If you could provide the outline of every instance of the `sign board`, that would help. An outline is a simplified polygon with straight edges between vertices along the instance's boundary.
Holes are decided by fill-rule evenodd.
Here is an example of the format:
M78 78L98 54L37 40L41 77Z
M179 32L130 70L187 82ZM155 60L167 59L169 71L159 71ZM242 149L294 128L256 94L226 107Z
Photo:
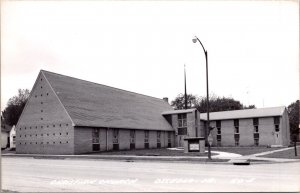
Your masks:
M210 143L210 147L212 145L213 139L212 135L210 134L209 133L208 140L207 138L209 145Z
M199 151L200 150L199 143L190 143L189 146L189 151Z

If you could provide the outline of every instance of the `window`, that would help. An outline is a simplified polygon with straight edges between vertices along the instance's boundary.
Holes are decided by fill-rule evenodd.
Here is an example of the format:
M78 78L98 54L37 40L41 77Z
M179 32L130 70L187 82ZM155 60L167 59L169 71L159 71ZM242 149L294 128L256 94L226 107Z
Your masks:
M100 134L99 129L95 128L92 130L92 147L93 151L99 151L100 149Z
M259 132L258 125L254 126L254 132L257 133Z
M161 146L161 131L157 131L157 148L160 148Z
M235 146L239 146L239 142L240 136L238 133L235 133L234 136L235 142Z
M221 121L219 120L216 121L216 126L217 128L221 128Z
M239 127L239 120L238 119L234 119L234 125L235 127Z
M178 135L187 135L187 128L186 127L184 128L178 128Z
M279 132L280 128L279 130L280 118L281 117L277 116L275 117L274 118L275 131L278 132Z
M275 131L278 132L279 132L280 128L279 130L279 125L275 125Z
M237 126L235 126L235 133L239 133L239 127Z
M259 119L257 118L253 118L253 123L254 127L255 125L259 125Z
M275 117L274 118L274 124L276 125L280 124L280 118L281 117L277 116Z
M130 130L130 149L135 149L135 130Z
M253 119L254 133L258 133L259 131L259 119L257 118L253 118Z
M119 130L117 129L113 129L113 144L118 144L119 134Z
M178 114L178 126L179 128L183 127L187 127L187 114L183 113L184 114Z
M217 141L221 141L221 135L217 135Z
M239 132L239 120L237 119L234 120L234 125L235 133L238 134Z
M239 139L235 139L235 146L239 146Z
M254 139L254 145L257 146L259 145L259 139Z
M149 148L149 131L145 131L145 136L144 140L145 148Z
M168 140L167 138L168 144L168 148L172 147L171 146L171 132L168 132L167 136L168 134Z

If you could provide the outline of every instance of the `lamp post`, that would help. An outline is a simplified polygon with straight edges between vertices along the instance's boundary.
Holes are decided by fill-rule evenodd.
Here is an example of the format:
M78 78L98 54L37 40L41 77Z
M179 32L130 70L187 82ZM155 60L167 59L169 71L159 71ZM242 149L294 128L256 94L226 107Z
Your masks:
M202 47L205 54L206 64L206 85L207 97L206 101L207 105L207 120L205 136L206 143L208 144L208 159L211 160L211 151L210 144L208 142L208 136L210 132L210 126L209 109L209 94L208 77L208 62L207 51L204 47L202 43L196 35L194 39L192 39L193 43L196 43L198 41Z

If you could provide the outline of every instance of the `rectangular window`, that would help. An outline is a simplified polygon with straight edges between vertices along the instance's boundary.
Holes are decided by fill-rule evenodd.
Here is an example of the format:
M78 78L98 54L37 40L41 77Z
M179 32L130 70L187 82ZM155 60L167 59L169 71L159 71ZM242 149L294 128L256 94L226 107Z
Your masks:
M95 128L92 130L92 140L93 144L99 144L100 142L99 129Z
M216 126L217 128L221 128L221 121L219 120L216 121Z
M221 141L217 141L217 146L220 147L221 147Z
M161 143L161 131L157 131L157 143Z
M239 146L239 138L236 138L235 141L235 146Z
M157 131L157 148L160 148L161 146L161 131Z
M219 120L216 121L217 134L220 135L221 135L221 121Z
M259 124L259 119L257 118L253 118L253 124L254 126L258 126Z
M259 132L259 127L260 126L256 125L254 127L254 132L257 133Z
M183 127L187 127L187 114L185 113L181 114L178 114L178 126L179 128Z
M92 147L93 151L100 151L100 132L98 131L101 131L97 128L94 128L92 131Z
M279 125L280 123L280 118L281 117L278 116L274 117L274 123L275 125Z
M119 130L117 129L113 129L113 144L118 144L119 134Z
M135 130L130 130L130 143L135 143Z
M279 130L279 125L275 125L275 131L278 132L279 132L280 128Z
M144 140L145 148L148 149L149 147L149 131L145 131L145 136Z
M217 135L217 141L221 141L221 135Z
M254 133L254 139L259 139L259 133Z
M278 132L279 132L280 128L279 130L280 118L281 117L277 116L275 117L274 118L275 131Z
M234 125L235 127L239 127L239 119L234 119Z
M167 138L168 144L168 148L172 147L171 146L171 132L168 132L167 136L168 134L168 140Z
M235 133L239 134L239 127L237 126L235 126Z
M255 146L259 146L259 139L254 139L254 144Z
M187 128L178 128L178 135L187 135Z
M135 130L130 130L130 149L135 149Z

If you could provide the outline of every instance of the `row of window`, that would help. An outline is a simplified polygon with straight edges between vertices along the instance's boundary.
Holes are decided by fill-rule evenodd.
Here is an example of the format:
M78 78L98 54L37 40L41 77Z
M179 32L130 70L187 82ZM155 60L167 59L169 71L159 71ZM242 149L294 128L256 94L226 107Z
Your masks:
M33 134L28 135L27 133L27 135L25 134L26 135L19 135L20 138L22 138L22 136L25 138L28 137L36 136L37 138L38 134L33 135ZM57 132L57 136L58 134L60 137L63 133L60 132L59 135ZM48 136L52 135L48 133L46 135L45 133L45 137L47 135ZM40 133L40 136L44 136L43 132L41 135ZM67 135L70 133L66 132L65 134ZM54 133L53 134L54 137L56 134Z
M29 129L35 129L33 128L37 129L40 128L44 128L44 127L45 126L31 126L29 127L22 127L24 128L21 127L19 128L20 132L23 128L24 130ZM62 127L64 124L59 124L56 126ZM47 128L51 127L49 126L51 125L46 125L45 127ZM52 126L52 127L56 127L54 123ZM65 127L66 126L70 125L69 124L65 124Z
M94 128L92 132L92 140L94 144L96 144L100 143L100 130L98 128ZM119 129L113 129L113 144L118 144L119 142ZM135 134L135 130L130 130L130 143L135 143L135 139L136 135ZM144 144L149 143L149 130L145 130L144 133ZM157 143L160 143L161 141L161 131L158 131L156 132L157 136ZM168 142L171 142L171 132L168 132Z
M60 141L56 143L55 141L51 142L44 142L46 143L42 142L19 142L19 145L27 145L42 144L67 144L70 142L66 141L64 142Z
M280 123L280 117L278 116L274 117L273 116L274 124L275 125L279 125ZM259 118L255 118L251 119L253 120L253 126L258 126L259 124ZM239 119L234 119L234 127L239 127ZM221 126L221 120L217 120L216 123L216 128L220 128Z
M95 151L100 151L100 143L96 144L92 144L92 150ZM113 144L113 150L119 150L119 144ZM130 147L128 148L133 149L137 148L135 147L135 143L130 143ZM149 149L149 143L144 143L144 147L145 149ZM157 148L161 148L161 143L157 143L156 149ZM171 142L167 142L169 143L167 145L169 149L171 146Z

